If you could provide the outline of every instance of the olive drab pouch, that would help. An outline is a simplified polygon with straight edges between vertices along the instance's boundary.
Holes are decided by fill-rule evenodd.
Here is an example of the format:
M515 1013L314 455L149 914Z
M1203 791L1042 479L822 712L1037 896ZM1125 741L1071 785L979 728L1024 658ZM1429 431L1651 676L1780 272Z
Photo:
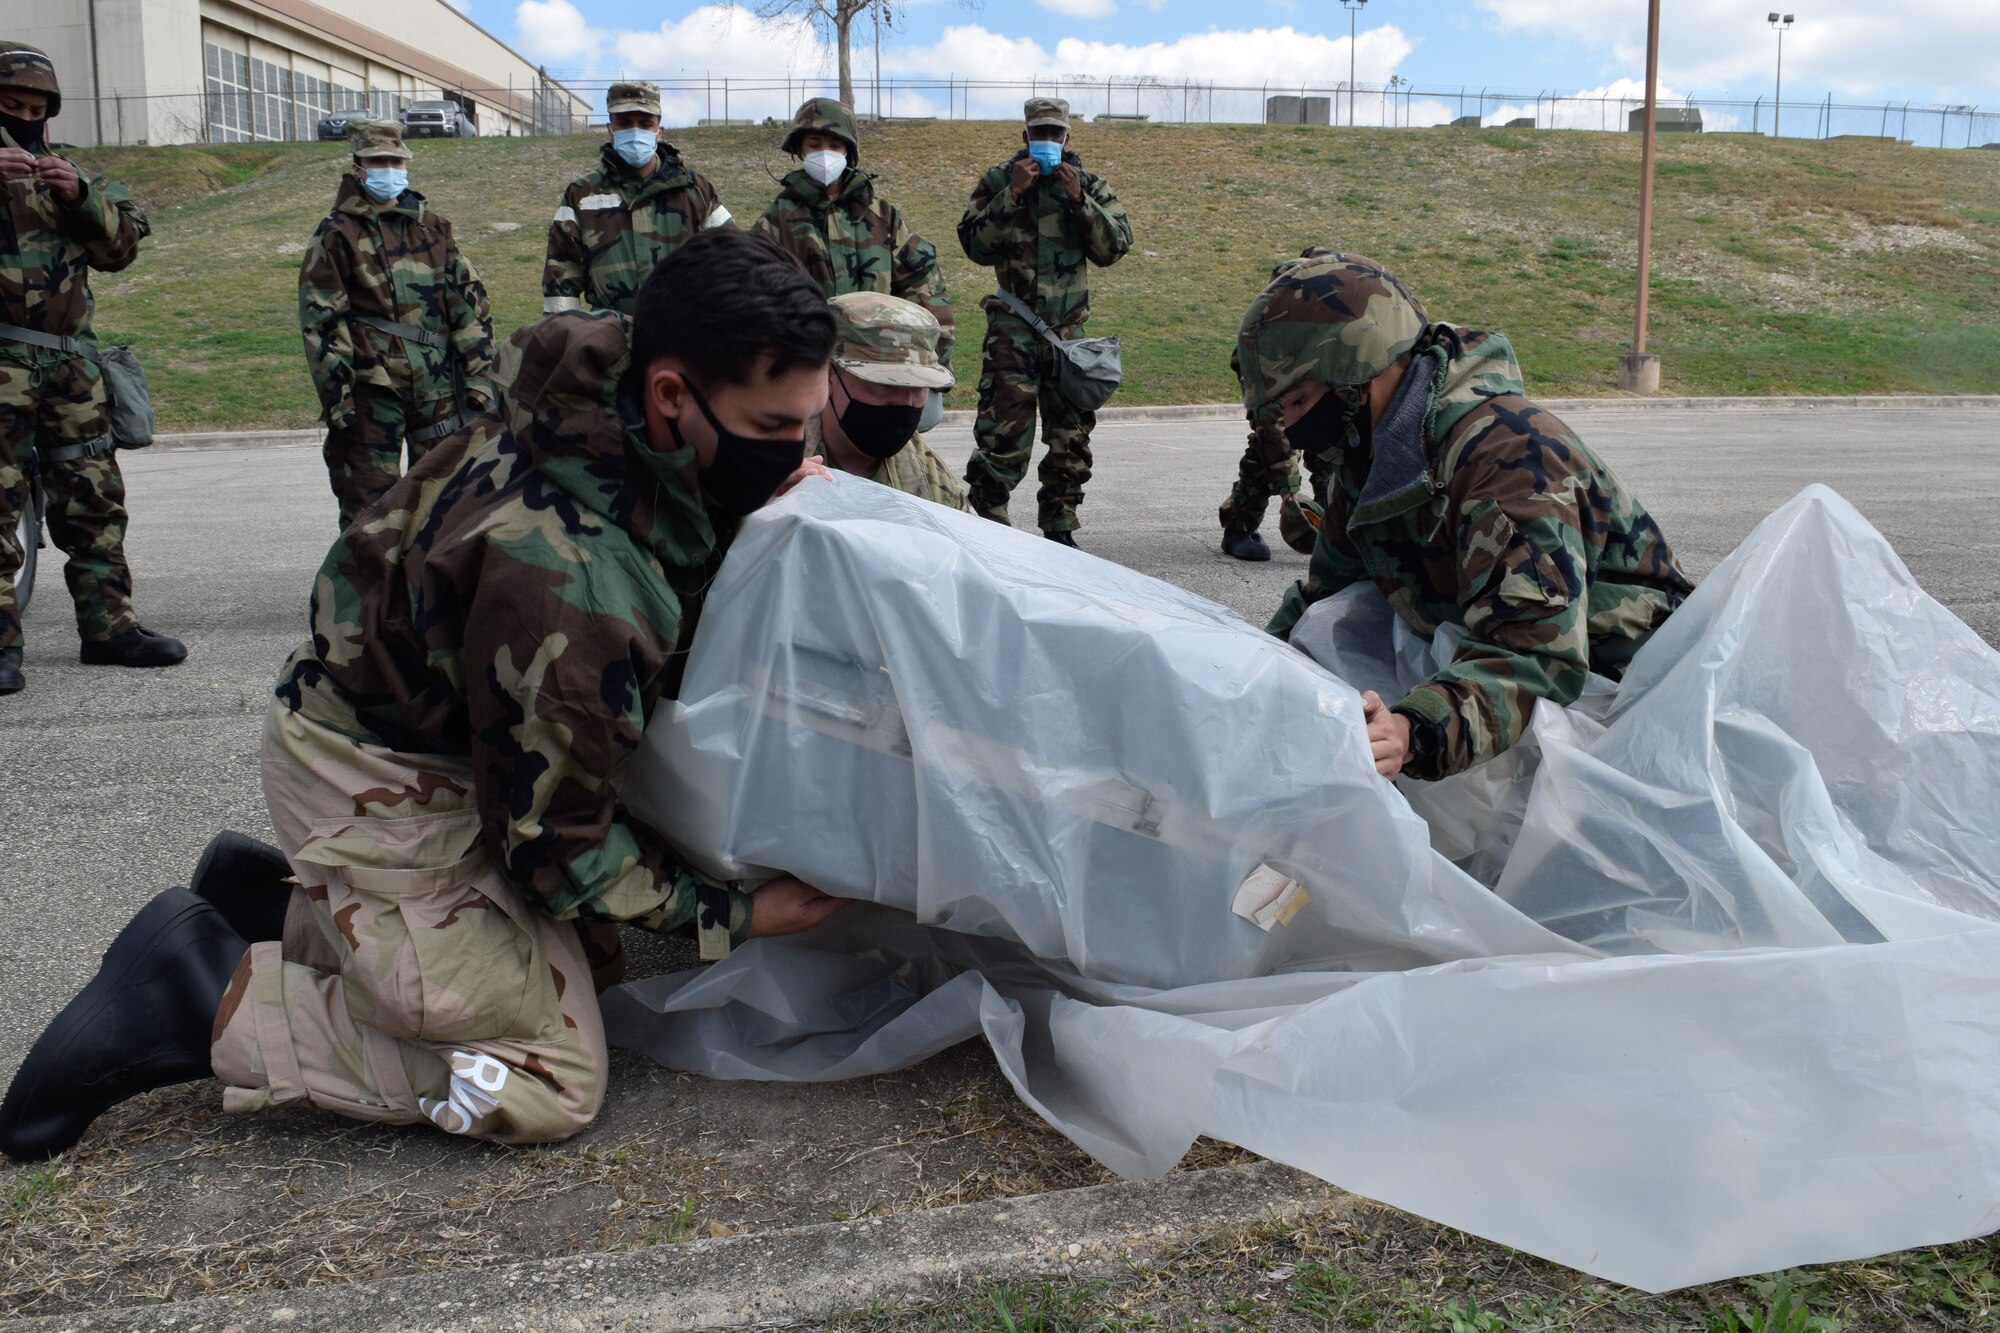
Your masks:
M150 445L154 439L155 416L144 371L131 347L123 345L101 347L96 357L107 391L111 432L115 447L122 449L137 449Z
M1065 340L1060 337L1024 303L1010 293L999 291L993 298L1022 319L1055 349L1057 362L1057 392L1073 409L1085 412L1094 411L1108 400L1122 384L1121 345L1117 335Z
M131 347L122 345L95 347L81 339L0 323L0 340L83 358L98 366L106 389L111 426L109 446L100 441L72 447L71 456L89 456L112 447L130 449L145 447L153 442L154 414L144 373Z

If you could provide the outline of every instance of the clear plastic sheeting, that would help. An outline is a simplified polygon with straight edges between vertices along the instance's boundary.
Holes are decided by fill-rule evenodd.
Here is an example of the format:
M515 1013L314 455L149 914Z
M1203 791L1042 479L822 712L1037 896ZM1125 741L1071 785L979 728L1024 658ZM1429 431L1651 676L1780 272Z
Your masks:
M1763 523L1640 653L1622 686L1596 680L1572 708L1538 707L1526 738L1499 761L1438 784L1383 783L1369 764L1355 690L1405 686L1453 646L1409 636L1370 587L1316 605L1288 648L1220 607L1115 565L869 484L812 482L746 524L716 580L678 704L662 708L627 779L626 802L713 874L754 880L779 869L876 906L851 908L808 936L753 941L720 965L622 987L605 997L613 1039L676 1067L729 1078L832 1079L892 1070L980 1034L1023 1099L1084 1149L1127 1176L1167 1171L1200 1133L1227 1140L1370 1197L1614 1280L1651 1290L1979 1235L2000 1221L2000 655L1918 589L1882 538L1832 492L1813 487Z

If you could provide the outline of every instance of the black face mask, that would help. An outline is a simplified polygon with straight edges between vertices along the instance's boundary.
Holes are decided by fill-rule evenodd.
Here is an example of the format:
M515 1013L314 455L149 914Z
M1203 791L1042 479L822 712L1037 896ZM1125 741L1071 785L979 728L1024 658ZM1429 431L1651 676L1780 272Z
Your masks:
M45 137L46 119L26 119L0 112L0 130L4 130L20 148L37 156L47 156L49 151Z
M714 506L729 517L740 518L763 506L804 460L804 438L772 440L734 434L723 427L700 392L688 381L687 391L717 436L717 447L713 462L700 473L701 482ZM686 448L676 421L670 417L667 424L678 446Z
M922 405L906 406L864 403L854 398L849 391L849 404L838 414L840 428L854 446L868 458L885 461L903 449L915 433L923 410Z
M1365 397L1360 389L1333 385L1298 421L1285 429L1286 438L1292 445L1311 456L1329 457L1337 447L1353 448L1366 440L1369 419Z

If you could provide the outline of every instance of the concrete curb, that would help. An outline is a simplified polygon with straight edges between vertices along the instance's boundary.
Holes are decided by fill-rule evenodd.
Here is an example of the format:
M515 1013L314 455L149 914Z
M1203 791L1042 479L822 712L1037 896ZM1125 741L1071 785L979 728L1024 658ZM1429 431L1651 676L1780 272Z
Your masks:
M2000 410L2000 395L1880 395L1824 397L1666 397L1536 398L1537 403L1559 414L1588 410L1753 411L1777 409L1971 409ZM320 428L234 432L205 432L157 436L151 448L165 451L230 449L318 445L324 435ZM1223 403L1102 408L1096 415L1100 423L1188 420L1242 420L1243 413L1239 405ZM975 413L964 409L945 412L940 424L946 427L969 427Z
M1304 1174L1267 1162L1025 1197L617 1252L383 1280L26 1319L3 1324L15 1333L127 1333L171 1327L177 1333L283 1329L290 1333L402 1333L512 1329L572 1330L737 1328L816 1319L831 1311L886 1301L947 1298L975 1281L1068 1275L1111 1275L1205 1236L1270 1220L1351 1213L1360 1201Z

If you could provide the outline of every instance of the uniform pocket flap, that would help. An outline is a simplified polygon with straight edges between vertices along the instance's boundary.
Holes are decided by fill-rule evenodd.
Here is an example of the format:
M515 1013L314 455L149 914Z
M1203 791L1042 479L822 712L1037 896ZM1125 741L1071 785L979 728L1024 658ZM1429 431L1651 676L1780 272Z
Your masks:
M468 882L487 861L477 810L459 810L396 818L362 817L322 820L313 824L295 859L339 870L339 877L359 889L400 897L414 888L442 889Z

